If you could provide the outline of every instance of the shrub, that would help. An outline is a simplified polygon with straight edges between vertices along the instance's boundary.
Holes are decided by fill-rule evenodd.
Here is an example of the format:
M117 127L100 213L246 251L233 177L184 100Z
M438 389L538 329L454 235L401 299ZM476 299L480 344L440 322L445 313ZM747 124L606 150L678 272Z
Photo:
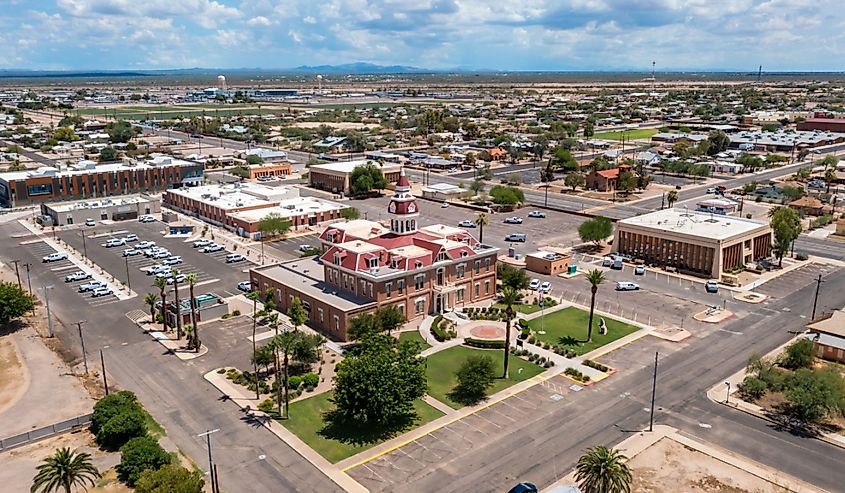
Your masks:
M795 254L795 258L800 261L804 261L808 260L809 257L807 253L803 252L798 252Z
M529 336L527 340L528 343L533 344L535 343L536 339L533 334Z
M221 316L221 319L227 319L231 317L231 315L230 313L226 313Z
M602 372L607 372L611 369L610 368L602 364L595 362L591 360L587 360L583 361L584 365Z
M843 380L838 372L829 370L825 371L817 371L807 368L798 368L788 379L784 393L789 403L788 412L800 420L806 422L817 422L832 414L842 415L843 391Z
M485 349L503 349L505 346L505 340L486 340L471 338L465 338L464 344L471 347L475 347Z
M807 368L811 366L814 358L813 354L814 344L811 340L802 338L795 341L786 348L779 360L779 364L785 368L793 370L800 368Z
M305 387L313 389L318 385L319 381L319 376L313 373L309 373L303 376L303 380Z
M137 403L137 398L133 392L124 390L109 395L99 400L94 406L91 421L91 431L96 435L102 426L106 424L111 418L118 415L131 408L140 407Z
M291 390L299 388L302 382L303 378L300 376L295 375L293 376L289 376L288 381L288 385Z
M533 353L531 353L528 358L529 360L529 361L533 362L537 359L537 355Z
M742 398L750 402L755 401L763 396L767 390L767 386L766 382L757 377L748 375L739 386L739 393Z
M274 403L272 398L268 398L263 401L257 406L260 411L267 413L271 412L274 408Z
M202 493L205 482L202 478L201 473L197 471L190 471L183 467L176 465L167 465L155 470L145 470L140 476L136 484L135 489L136 493L160 493L164 492L183 493Z
M232 311L232 316L240 316L241 314L240 310L238 309L236 309Z
M465 404L474 404L486 397L487 391L492 384L495 378L495 372L493 359L488 356L471 356L464 361L456 373L458 383L452 390L449 395L454 401Z
M147 433L146 421L144 412L140 407L136 406L127 408L120 414L114 416L99 428L96 438L98 444L108 449L114 450L118 449L130 440L139 437L145 436Z
M221 368L217 370L218 375L219 374L223 374L227 372L228 371L224 368Z
M544 368L549 368L553 365L553 361L549 360L550 361L547 361L543 364Z
M121 458L120 462L116 468L119 479L132 487L143 472L147 470L156 470L166 465L171 463L172 457L160 446L156 440L148 436L130 439L120 450L121 454Z

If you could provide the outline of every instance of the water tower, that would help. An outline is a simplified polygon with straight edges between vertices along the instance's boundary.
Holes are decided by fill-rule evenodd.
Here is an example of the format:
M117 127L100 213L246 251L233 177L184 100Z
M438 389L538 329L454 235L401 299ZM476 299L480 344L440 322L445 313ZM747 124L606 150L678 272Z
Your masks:
M227 88L226 83L226 79L224 75L220 75L218 76L217 77L217 87L222 91L226 91Z

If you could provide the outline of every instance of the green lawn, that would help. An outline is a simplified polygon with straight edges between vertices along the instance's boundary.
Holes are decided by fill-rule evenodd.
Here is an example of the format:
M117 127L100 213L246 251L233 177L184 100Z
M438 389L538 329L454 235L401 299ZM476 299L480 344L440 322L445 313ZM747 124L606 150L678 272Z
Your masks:
M519 313L528 314L539 312L540 308L539 304L518 304L513 306L514 311ZM506 305L499 303L493 305L494 308L498 308L502 310L506 310ZM547 304L547 309L550 308Z
M626 140L631 140L650 139L654 134L658 133L658 129L635 129L631 130L596 133L593 137L594 139L613 140L622 140L623 134Z
M589 312L573 307L568 307L545 315L543 323L540 318L535 318L529 321L529 325L533 331L534 335L541 341L556 345L562 345L573 350L579 355L584 354L613 341L639 330L637 327L609 318L595 315L593 321L593 339L592 343L586 343ZM600 335L598 331L599 319L604 317L608 330L607 335ZM541 324L546 334L538 334L541 329Z
M421 343L423 350L427 349L431 346L427 343L419 332L420 331L414 330L416 331L406 331L400 333L398 338L399 342L411 340Z
M467 358L474 355L488 355L494 359L496 374L500 376L503 371L503 350L485 350L472 348L464 346L456 346L437 352L427 358L427 375L429 387L429 395L455 409L459 409L465 406L449 399L448 395L457 383L455 373ZM512 355L509 359L509 379L496 379L488 392L488 396L498 392L516 383L526 380L543 372L542 367Z
M287 420L280 420L281 424L330 462L335 463L379 444L384 440L362 443L367 441L365 437L348 436L343 439L331 436L331 432L325 429L325 423L322 417L325 412L332 409L333 405L329 400L332 394L330 391L290 404L291 419ZM413 404L417 414L417 419L409 429L422 425L443 416L441 412L423 401L418 400Z

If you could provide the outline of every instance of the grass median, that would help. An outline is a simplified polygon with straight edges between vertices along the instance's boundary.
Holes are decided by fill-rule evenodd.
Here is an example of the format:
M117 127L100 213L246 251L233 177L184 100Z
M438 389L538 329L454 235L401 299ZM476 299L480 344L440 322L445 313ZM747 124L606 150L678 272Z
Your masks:
M639 330L638 327L606 317L595 314L593 321L594 328L592 342L586 342L588 329L589 312L573 307L568 307L544 315L544 320L538 317L533 319L528 322L533 334L539 341L573 350L579 355L587 353ZM598 325L601 318L604 318L608 329L605 335L599 334Z

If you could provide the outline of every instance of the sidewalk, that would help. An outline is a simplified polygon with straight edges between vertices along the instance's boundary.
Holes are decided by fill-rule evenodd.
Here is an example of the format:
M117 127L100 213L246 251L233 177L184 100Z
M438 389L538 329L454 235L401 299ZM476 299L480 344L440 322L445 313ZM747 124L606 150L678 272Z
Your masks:
M244 412L245 417L253 420L273 433L318 469L325 474L343 490L352 493L368 493L367 489L347 475L337 464L333 464L321 456L296 436L279 423L264 413L255 409L258 403L255 398L246 395L246 389L231 383L226 379L225 374L218 374L216 369L205 374L204 378L237 405Z
M654 425L654 432L641 432L626 439L613 448L619 451L630 459L641 453L664 438L674 441L691 450L702 453L715 459L735 467L772 484L794 493L817 492L826 493L824 490L765 466L743 456L737 455L730 451L705 442L696 440L680 433L677 429L664 425ZM574 469L566 477L544 489L542 493L549 493L559 486L568 486L576 484Z

